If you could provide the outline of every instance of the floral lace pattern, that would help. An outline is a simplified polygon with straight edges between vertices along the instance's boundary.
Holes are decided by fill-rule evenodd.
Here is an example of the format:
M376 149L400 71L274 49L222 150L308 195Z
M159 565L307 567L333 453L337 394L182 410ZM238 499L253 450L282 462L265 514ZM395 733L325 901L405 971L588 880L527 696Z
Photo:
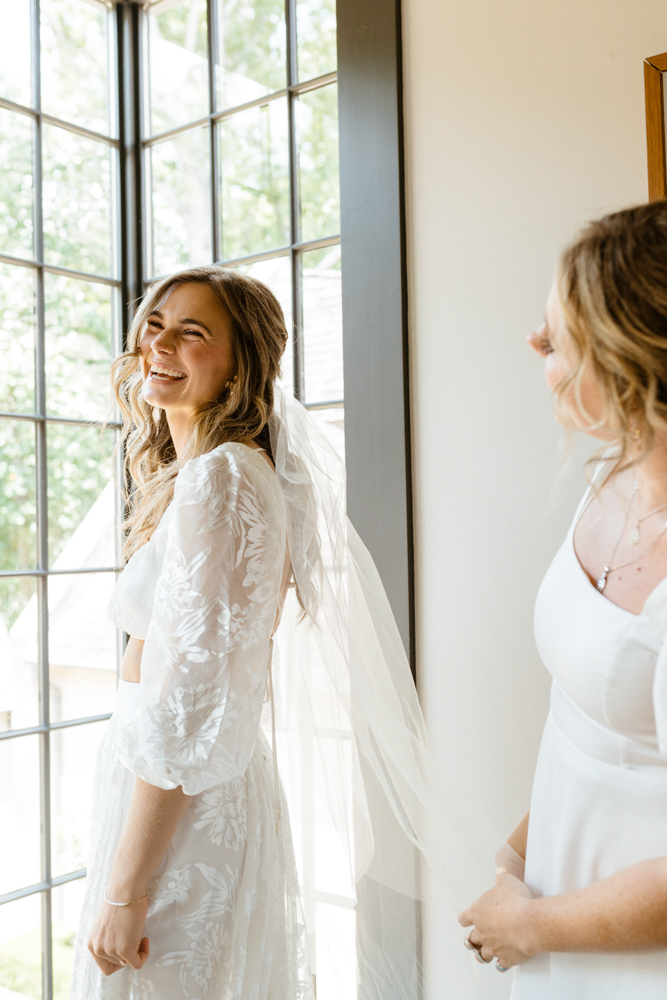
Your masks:
M269 641L277 613L285 551L286 517L279 488L265 459L241 445L226 445L187 463L177 477L171 513L162 543L165 547L162 570L157 581L142 658L140 725L123 727L119 751L126 766L145 780L166 789L182 785L187 794L195 795L245 773L258 727L268 667ZM122 603L116 599L116 618L122 617Z
M123 593L146 596L151 609L142 659L141 685L125 683L98 758L96 777L92 858L76 951L71 1000L312 1000L312 988L288 818L275 830L275 790L271 751L259 727L267 676L271 634L277 614L285 554L286 522L282 495L264 458L242 445L226 445L186 464L177 478L174 499L161 530L148 542L165 550L131 562L121 576L112 608L118 626L141 611L124 607ZM108 978L100 975L86 946L128 810L135 776L166 789L180 786L192 797L161 866L150 882L146 932L151 956L140 971L125 968ZM135 579L149 566L162 567L158 578Z

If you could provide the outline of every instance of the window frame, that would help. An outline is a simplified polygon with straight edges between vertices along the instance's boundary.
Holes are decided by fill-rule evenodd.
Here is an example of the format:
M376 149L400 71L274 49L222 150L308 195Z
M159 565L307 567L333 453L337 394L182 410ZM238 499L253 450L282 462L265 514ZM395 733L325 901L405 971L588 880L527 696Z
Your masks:
M44 112L41 105L41 87L40 0L30 0L32 106L0 98L0 107L31 119L33 123L33 259L0 253L0 263L30 269L34 275L35 335L35 384L34 411L30 413L0 412L0 419L33 423L35 434L36 558L34 569L0 571L0 578L34 578L36 582L39 720L36 726L0 731L1 741L37 735L39 741L40 879L38 883L0 895L0 905L35 895L40 897L41 919L42 992L44 1000L53 1000L52 889L86 877L86 868L53 877L52 869L51 733L108 720L111 712L54 722L51 717L48 599L48 580L52 576L119 572L120 532L116 538L116 566L52 569L49 564L47 490L47 427L54 424L117 429L121 426L115 422L48 415L46 385L46 324L45 275L52 274L100 284L115 290L111 297L111 341L114 354L121 348L120 302L125 300L122 276L123 241L119 226L122 200L118 174L118 157L111 160L111 197L112 275L106 276L50 264L45 261L42 201L42 134L44 125L52 125L74 134L99 142L120 153L118 87L114 86L118 63L114 22L108 23L109 80L109 134L100 133ZM102 0L97 0L99 8L106 10L108 19L113 18L112 6ZM120 664L121 644L117 643L116 654L117 672Z
M403 96L400 0L337 0L343 318L346 455L349 517L371 553L381 576L415 676L414 556L413 533L405 201L403 138Z

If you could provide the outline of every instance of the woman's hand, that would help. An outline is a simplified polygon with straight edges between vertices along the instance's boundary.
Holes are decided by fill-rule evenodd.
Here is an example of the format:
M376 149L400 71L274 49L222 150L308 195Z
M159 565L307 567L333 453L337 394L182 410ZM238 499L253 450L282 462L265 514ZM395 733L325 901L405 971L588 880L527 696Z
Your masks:
M470 936L471 943L481 947L481 956L486 962L496 958L505 969L520 964L538 952L529 940L531 897L530 891L524 883L510 874L503 867L496 871L496 886L481 897L459 915L459 922L463 927L475 926Z
M125 907L116 907L103 902L95 919L88 944L88 948L103 974L108 976L120 970L125 964L139 970L149 957L149 941L147 937L142 937L146 921L148 899L143 899L138 902Z

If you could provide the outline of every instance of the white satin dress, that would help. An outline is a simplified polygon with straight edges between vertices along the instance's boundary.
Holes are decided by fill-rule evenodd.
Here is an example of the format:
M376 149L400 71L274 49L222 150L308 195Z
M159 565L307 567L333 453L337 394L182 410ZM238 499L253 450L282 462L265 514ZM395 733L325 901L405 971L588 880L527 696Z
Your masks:
M116 626L144 640L140 684L120 681L117 705L98 756L94 793L87 887L76 944L71 1000L312 1000L313 994L296 867L286 809L269 745L260 726L275 627L286 585L286 509L277 478L263 456L245 445L231 442L187 463L177 475L173 500L148 543L133 555L117 582L111 609ZM164 858L148 886L149 905L145 933L150 943L150 957L139 972L128 966L104 978L87 949L87 941L107 883L137 776L166 790L181 786L191 799Z
M573 543L574 528L591 496L587 491L566 538L541 584L535 608L535 631L538 650L553 678L550 710L543 736L532 793L525 879L534 896L550 896L588 886L641 861L667 855L667 578L653 590L639 616L618 607L597 591L577 559ZM556 953L539 955L517 968L511 1000L664 1000L667 996L667 948L641 953Z

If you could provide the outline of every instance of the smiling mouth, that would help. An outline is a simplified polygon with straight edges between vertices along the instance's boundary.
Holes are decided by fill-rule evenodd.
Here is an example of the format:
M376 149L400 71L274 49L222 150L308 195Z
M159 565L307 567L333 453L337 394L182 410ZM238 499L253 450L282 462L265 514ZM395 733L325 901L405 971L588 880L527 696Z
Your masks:
M151 364L149 372L149 377L153 382L168 383L179 381L187 377L183 372L156 364Z

